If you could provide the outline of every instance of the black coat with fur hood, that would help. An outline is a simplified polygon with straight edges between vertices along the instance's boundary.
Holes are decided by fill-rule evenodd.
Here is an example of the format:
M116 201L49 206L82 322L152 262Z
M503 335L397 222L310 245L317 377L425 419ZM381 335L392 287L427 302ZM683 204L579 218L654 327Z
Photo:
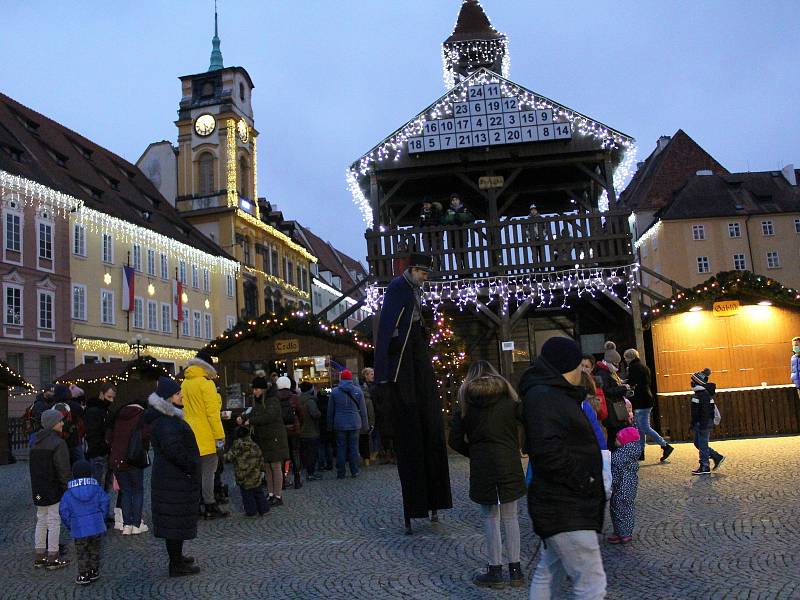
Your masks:
M150 406L145 413L145 421L151 428L151 444L154 451L151 484L151 504L155 537L176 540L194 539L197 535L198 508L200 501L201 479L199 450L192 430L184 420L182 410L154 393L147 399Z

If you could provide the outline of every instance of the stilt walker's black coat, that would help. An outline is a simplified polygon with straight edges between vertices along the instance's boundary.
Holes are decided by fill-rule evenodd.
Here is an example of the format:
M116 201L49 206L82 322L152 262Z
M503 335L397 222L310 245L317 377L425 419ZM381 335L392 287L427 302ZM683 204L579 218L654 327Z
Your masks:
M437 393L429 349L429 337L421 322L412 320L415 305L420 309L412 285L404 276L394 278L387 288L380 317L375 354L375 370L382 402L385 398L392 408L396 455L403 496L404 518L426 518L429 511L452 507L449 471L441 403Z

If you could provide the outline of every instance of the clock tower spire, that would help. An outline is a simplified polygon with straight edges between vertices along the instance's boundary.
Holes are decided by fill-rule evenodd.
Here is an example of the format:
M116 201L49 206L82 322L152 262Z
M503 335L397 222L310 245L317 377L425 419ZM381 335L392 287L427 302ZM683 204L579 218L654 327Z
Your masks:
M208 71L212 71L219 70L224 68L222 54L220 48L220 39L218 35L218 25L217 4L215 0L215 23L214 36L212 39L212 48L210 64Z

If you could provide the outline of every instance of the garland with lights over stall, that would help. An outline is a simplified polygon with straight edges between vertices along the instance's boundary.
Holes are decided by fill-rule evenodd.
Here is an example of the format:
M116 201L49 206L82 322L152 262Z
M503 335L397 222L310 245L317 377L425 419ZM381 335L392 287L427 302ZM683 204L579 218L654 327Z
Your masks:
M676 441L691 439L690 422L690 375L707 367L712 370L711 380L717 384L716 401L723 416L714 437L742 437L800 433L800 398L789 377L793 337L800 335L800 290L787 287L772 278L746 271L728 271L719 273L691 289L679 292L647 310L644 316L652 338L654 380L657 390L657 401L661 432Z
M12 452L12 444L15 448L20 447L20 442L25 442L21 419L9 420L9 389L20 389L30 393L35 387L29 383L7 363L0 359L0 465L10 464L15 461Z

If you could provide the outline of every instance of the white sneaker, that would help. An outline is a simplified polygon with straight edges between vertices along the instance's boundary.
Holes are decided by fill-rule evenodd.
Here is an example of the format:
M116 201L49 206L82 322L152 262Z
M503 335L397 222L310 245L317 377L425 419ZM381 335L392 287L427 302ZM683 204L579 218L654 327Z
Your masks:
M148 532L149 530L148 526L142 522L139 527L133 526L132 530L132 534L142 534Z
M134 527L129 525L125 525L122 530L122 535L132 535L134 532Z
M114 528L116 530L122 531L124 526L123 517L121 508L114 508L115 521Z

